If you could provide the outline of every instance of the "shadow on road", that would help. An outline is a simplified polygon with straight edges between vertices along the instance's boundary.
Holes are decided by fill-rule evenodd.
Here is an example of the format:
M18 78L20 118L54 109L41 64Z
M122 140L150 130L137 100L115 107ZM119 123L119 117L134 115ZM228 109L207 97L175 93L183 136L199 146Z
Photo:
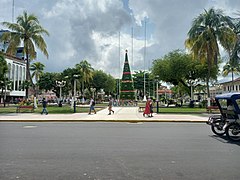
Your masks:
M240 146L240 142L238 142L232 141L227 138L228 137L224 135L224 136L210 135L208 136L212 138L213 138L223 143L226 143L235 144L239 146Z

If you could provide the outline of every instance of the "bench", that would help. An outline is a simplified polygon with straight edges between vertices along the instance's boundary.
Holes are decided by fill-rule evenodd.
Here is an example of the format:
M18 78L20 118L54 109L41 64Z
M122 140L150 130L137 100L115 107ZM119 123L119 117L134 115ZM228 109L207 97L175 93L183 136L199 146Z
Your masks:
M219 111L219 110L218 106L207 106L206 109L208 113L212 113L214 111Z
M16 112L19 113L20 113L20 110L23 109L31 110L32 113L34 110L34 106L29 106L25 105L23 106L17 106Z
M139 106L138 111L139 112L143 112L145 110L145 106Z

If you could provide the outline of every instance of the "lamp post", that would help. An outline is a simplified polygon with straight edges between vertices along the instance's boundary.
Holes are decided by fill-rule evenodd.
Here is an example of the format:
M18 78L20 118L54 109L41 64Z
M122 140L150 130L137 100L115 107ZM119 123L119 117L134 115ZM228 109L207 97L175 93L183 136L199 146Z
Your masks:
M60 94L59 107L62 107L62 86L63 88L66 84L66 81L56 81L56 84L59 88L60 86Z
M94 98L94 94L96 90L96 88L90 88L90 91L91 89L93 100Z
M74 95L72 101L72 105L74 109L74 113L76 113L76 81L79 76L80 75L75 75L77 74L73 75L74 81Z
M156 78L156 95L157 109L157 113L159 113L159 96L158 91L159 81L158 80L159 76L156 76L157 80Z

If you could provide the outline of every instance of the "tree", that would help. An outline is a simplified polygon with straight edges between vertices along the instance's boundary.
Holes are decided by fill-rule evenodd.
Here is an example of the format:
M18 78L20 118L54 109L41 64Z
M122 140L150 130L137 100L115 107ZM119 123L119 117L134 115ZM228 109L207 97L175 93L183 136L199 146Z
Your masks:
M212 8L207 11L207 9L195 19L188 33L188 38L185 42L186 47L190 49L194 57L194 59L198 59L200 62L207 63L208 67L208 71L206 75L206 79L207 93L210 98L209 82L211 77L211 70L213 66L217 66L219 57L220 56L219 52L219 48L218 41L226 49L231 44L226 42L230 39L235 40L234 33L231 28L232 28L232 24L226 16L224 16L222 10L216 10Z
M40 62L36 62L32 64L31 63L30 70L31 72L32 70L32 74L31 77L33 78L35 77L36 82L36 86L40 77L43 73L43 72L45 65ZM35 93L36 95L38 94L37 90L39 88L34 86Z
M104 91L109 93L114 92L116 84L115 80L111 75L107 74L101 70L96 70L94 71L93 72L92 86L95 88L96 88L96 92L100 92L101 89L105 90Z
M8 71L8 68L7 63L3 54L0 52L0 80L4 80L4 78L6 75Z
M84 88L85 90L84 84L87 85L89 85L91 80L92 80L93 76L93 71L94 69L92 68L90 62L89 64L87 60L84 60L82 61L78 64L76 64L75 68L76 66L76 70L77 68L82 74L82 81L81 79L82 85L82 95L84 92Z
M230 72L232 76L232 83L234 80L234 74L239 75L240 73L240 65L238 64L234 65L236 64L231 63L231 60L230 62L223 66L223 70L222 73L225 78Z
M8 72L8 68L7 63L5 59L3 54L0 51L0 87L2 90L2 95L4 102L4 106L5 108L6 94L6 90L8 82L8 80L6 76L7 72ZM4 88L5 90L5 95L3 92ZM1 102L1 98L0 100Z
M144 71L138 70L140 71L136 71L133 73L133 77L134 87L136 91L137 89L137 94L141 97L143 98L144 96ZM152 77L151 74L149 72L145 72L145 82L146 94L149 95L152 93L149 93L154 91L153 86L149 85L153 83L154 83L154 74Z
M194 87L197 83L198 82L205 81L207 68L207 65L192 59L192 56L182 51L178 50L174 50L168 54L163 57L162 59L158 59L153 62L152 72L153 76L159 76L159 79L165 82L170 83L176 86L184 86L190 96L191 88L192 87ZM212 78L216 78L217 70L217 68L213 67L211 69L211 76Z
M239 75L240 73L240 65L239 67L240 59L239 55L240 47L240 37L239 39L240 33L240 21L239 22L235 22L236 20L240 20L239 19L234 19L230 17L228 17L230 22L232 22L233 32L234 32L237 39L235 42L234 39L230 39L227 41L226 42L225 49L226 49L228 53L228 57L229 59L225 66L224 65L223 70L222 72L223 76L227 76L230 72L232 76L232 86L233 84L234 78L234 74Z
M63 87L63 92L66 93L70 91L71 91L72 96L74 93L74 81L77 80L76 82L80 82L80 79L82 79L83 75L81 71L79 69L75 68L68 68L64 70L61 74L61 75L60 79L57 80L64 80L62 79L66 80L66 84L64 88ZM80 87L78 86L76 86L76 90L79 90L81 89L77 89ZM75 77L76 75L77 77L77 78Z
M60 73L53 73L48 72L41 74L41 75L38 81L39 89L42 90L47 91L51 90L57 94L59 88L58 88L56 84L56 80L59 80L60 78Z
M17 23L3 22L2 24L11 30L11 32L4 32L2 36L2 40L4 41L8 41L9 45L7 49L7 53L14 55L16 54L16 50L18 46L20 46L22 42L24 46L24 53L26 57L26 80L31 82L31 86L33 83L30 72L30 61L36 58L36 55L35 46L42 51L44 55L48 57L47 46L42 35L49 35L48 31L43 28L39 23L39 21L37 17L33 14L29 14L25 11L24 10L23 15L19 15L17 18ZM28 88L26 91L26 97L28 97Z

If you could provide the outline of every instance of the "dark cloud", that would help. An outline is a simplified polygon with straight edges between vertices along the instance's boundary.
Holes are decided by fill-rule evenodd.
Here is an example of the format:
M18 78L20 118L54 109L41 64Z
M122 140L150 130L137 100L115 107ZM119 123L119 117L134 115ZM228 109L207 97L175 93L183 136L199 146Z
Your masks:
M190 29L192 21L205 9L212 7L221 8L227 13L237 12L240 6L240 2L228 0L203 0L199 1L187 0L116 0L86 0L82 1L72 0L49 0L33 1L28 0L24 1L15 1L15 17L22 13L23 10L36 14L44 28L49 31L51 37L45 37L48 46L49 58L48 60L38 51L38 60L42 62L46 65L46 71L61 71L78 63L82 60L86 59L97 69L102 69L111 74L117 77L119 76L119 63L122 71L125 49L129 49L129 60L132 69L136 70L150 67L153 59L161 58L170 51L177 49L183 49L188 30ZM11 21L12 1L5 0L1 0L0 10L1 14L0 21ZM143 21L145 16L147 16L147 45L146 64L143 63L144 37L144 32ZM131 40L131 28L134 27L134 58L132 61ZM118 34L121 30L121 56L119 61L119 39ZM0 29L4 28L0 24Z

